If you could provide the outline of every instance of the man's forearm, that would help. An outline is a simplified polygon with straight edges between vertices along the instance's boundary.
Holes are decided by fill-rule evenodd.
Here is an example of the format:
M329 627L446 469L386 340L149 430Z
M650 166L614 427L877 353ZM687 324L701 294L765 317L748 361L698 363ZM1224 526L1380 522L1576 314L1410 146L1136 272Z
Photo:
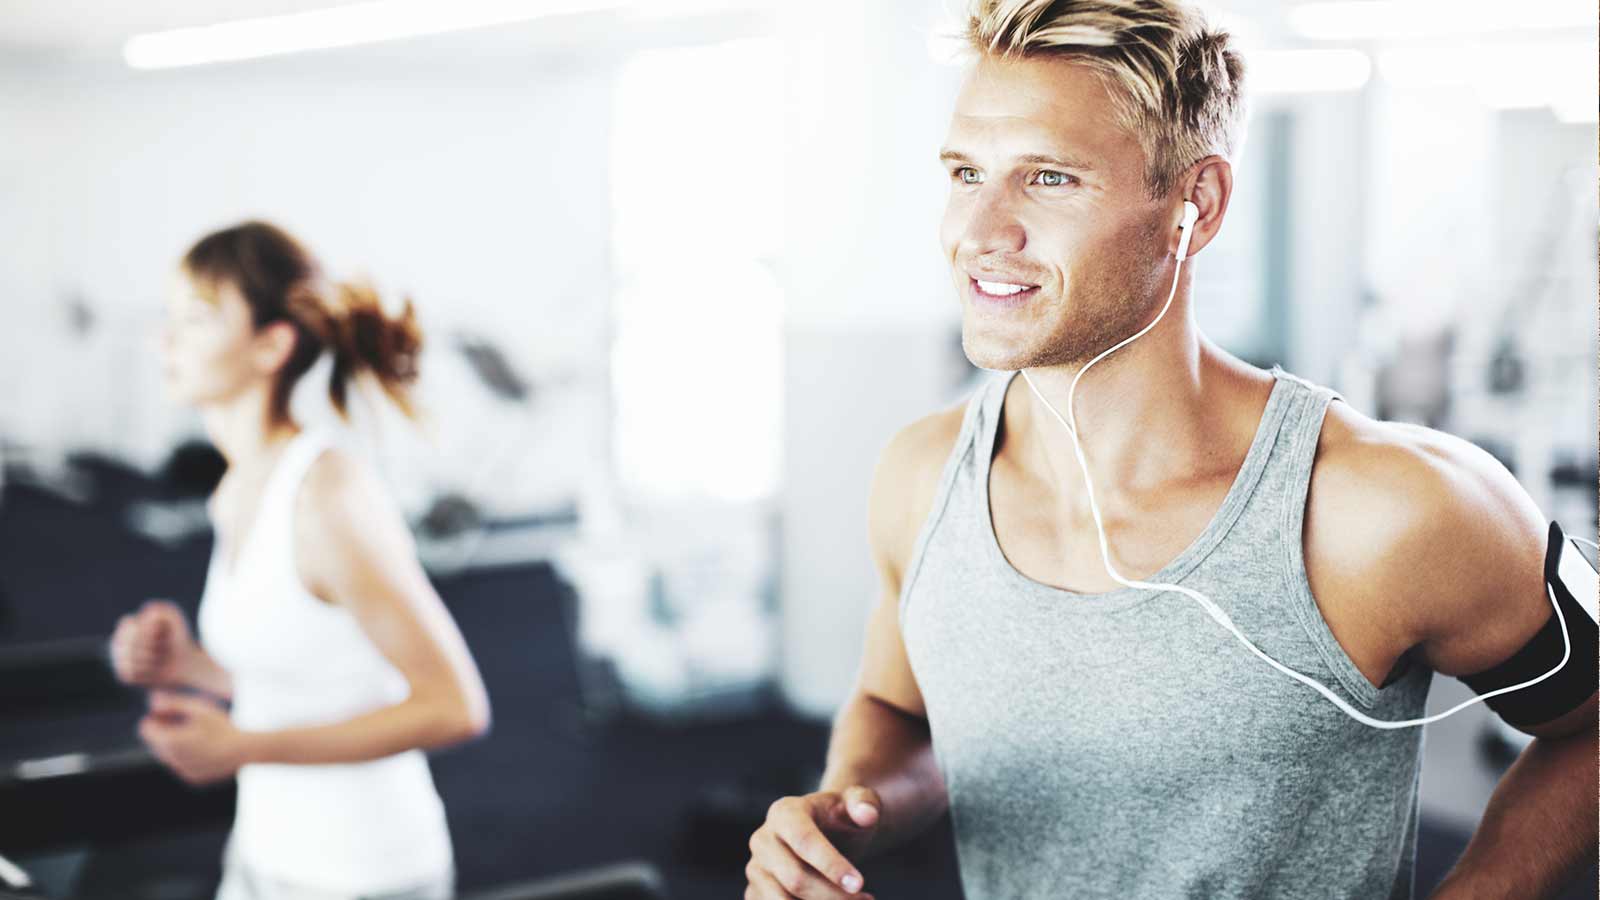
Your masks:
M1466 900L1470 898L1541 898L1553 896L1596 858L1597 822L1596 737L1592 730L1563 739L1536 739L1499 782L1479 827L1461 858L1433 896L1434 900Z
M936 764L926 721L857 691L843 707L834 724L827 764L820 790L837 792L858 784L876 790L882 802L880 825L865 855L870 856L891 848L919 835L943 813L947 803L943 780Z

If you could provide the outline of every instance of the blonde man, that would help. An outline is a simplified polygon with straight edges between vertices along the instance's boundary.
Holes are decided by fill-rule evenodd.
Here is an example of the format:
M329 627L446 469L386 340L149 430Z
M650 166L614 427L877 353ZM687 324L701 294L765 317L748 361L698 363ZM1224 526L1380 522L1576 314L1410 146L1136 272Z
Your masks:
M1224 224L1243 127L1242 61L1226 37L1175 0L982 0L973 8L968 34L977 53L958 98L943 153L952 186L940 237L962 302L964 350L977 366L1000 371L964 405L912 423L885 449L871 489L870 538L882 581L856 689L839 713L820 790L777 801L750 842L747 899L871 896L858 862L915 835L949 809L966 900L1034 898L1411 898L1421 729L1369 727L1421 716L1433 671L1470 678L1518 658L1553 619L1544 584L1545 520L1507 471L1472 446L1437 432L1370 420L1329 391L1278 369L1263 372L1227 354L1196 329L1182 252L1201 253ZM1545 897L1594 854L1596 817L1594 668L1574 652L1574 679L1537 715L1516 707L1515 724L1538 737L1502 782L1468 851L1435 897ZM1129 586L1131 578L1202 591L1268 657L1326 687L1337 704L1268 666L1182 592Z

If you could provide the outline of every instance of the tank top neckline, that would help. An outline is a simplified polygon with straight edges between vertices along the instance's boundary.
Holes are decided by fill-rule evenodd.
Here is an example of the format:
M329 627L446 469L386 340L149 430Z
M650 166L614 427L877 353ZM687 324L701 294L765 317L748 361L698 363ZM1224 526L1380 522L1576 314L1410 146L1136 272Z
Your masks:
M318 447L322 442L322 433L314 429L303 429L286 441L265 477L248 530L241 542L228 548L232 558L223 552L220 540L215 541L209 577L219 577L223 580L232 580L251 556L251 551L260 544L263 524L270 525L271 506L276 503L283 490L283 481L292 470L305 468L301 458L312 448Z
M991 382L992 395L981 400L985 415L976 438L976 471L979 526L985 555L1023 595L1065 612L1094 614L1123 610L1169 592L1122 586L1105 592L1085 593L1049 585L1025 575L1006 558L994 528L989 485L994 449L1006 394L1017 373L1012 372ZM1286 379L1276 365L1272 370L1274 381L1249 448L1223 500L1202 531L1181 552L1154 574L1139 580L1163 583L1179 583L1221 542L1245 508L1265 468L1287 409Z

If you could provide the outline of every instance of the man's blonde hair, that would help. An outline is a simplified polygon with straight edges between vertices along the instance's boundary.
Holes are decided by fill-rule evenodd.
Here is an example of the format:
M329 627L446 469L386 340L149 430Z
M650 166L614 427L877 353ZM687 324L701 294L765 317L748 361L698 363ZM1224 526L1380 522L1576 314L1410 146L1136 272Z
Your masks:
M1186 167L1213 153L1230 159L1242 147L1246 113L1242 85L1245 65L1227 32L1210 28L1198 12L1180 0L972 0L965 37L979 54L1003 58L1059 56L1083 63L1098 74L1112 97L1119 125L1136 138L1145 155L1147 192L1152 199L1166 196Z

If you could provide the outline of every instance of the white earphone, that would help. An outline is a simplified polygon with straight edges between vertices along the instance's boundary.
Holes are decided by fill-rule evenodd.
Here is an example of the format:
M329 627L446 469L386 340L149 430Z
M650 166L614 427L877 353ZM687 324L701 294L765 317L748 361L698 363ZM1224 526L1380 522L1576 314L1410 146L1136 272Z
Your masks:
M1184 210L1180 226L1180 241L1176 256L1180 264L1186 257L1188 247L1192 232L1193 225L1197 222L1199 215L1198 205L1186 199L1183 203Z
M1389 730L1423 725L1440 720L1473 704L1536 684L1554 675L1566 664L1572 649L1564 617L1551 588L1547 584L1547 592L1561 624L1565 651L1561 661L1554 669L1528 681L1475 696L1443 712L1422 718L1394 721L1375 719L1357 710L1324 685L1283 665L1265 654L1240 632L1229 616L1209 598L1197 591L1180 585L1128 580L1116 570L1110 559L1106 533L1081 444L1078 438L1073 400L1079 380L1094 364L1152 330L1165 315L1173 300L1194 225L1199 215L1197 204L1185 199L1173 283L1166 302L1157 317L1139 331L1097 355L1074 376L1067 395L1067 416L1063 417L1042 395L1024 369L1021 374L1035 397L1068 432L1084 477L1087 498L1097 529L1102 558L1108 574L1118 583L1128 587L1180 593L1194 600L1216 621L1231 633L1253 654L1290 677L1314 689L1356 721L1374 728Z

